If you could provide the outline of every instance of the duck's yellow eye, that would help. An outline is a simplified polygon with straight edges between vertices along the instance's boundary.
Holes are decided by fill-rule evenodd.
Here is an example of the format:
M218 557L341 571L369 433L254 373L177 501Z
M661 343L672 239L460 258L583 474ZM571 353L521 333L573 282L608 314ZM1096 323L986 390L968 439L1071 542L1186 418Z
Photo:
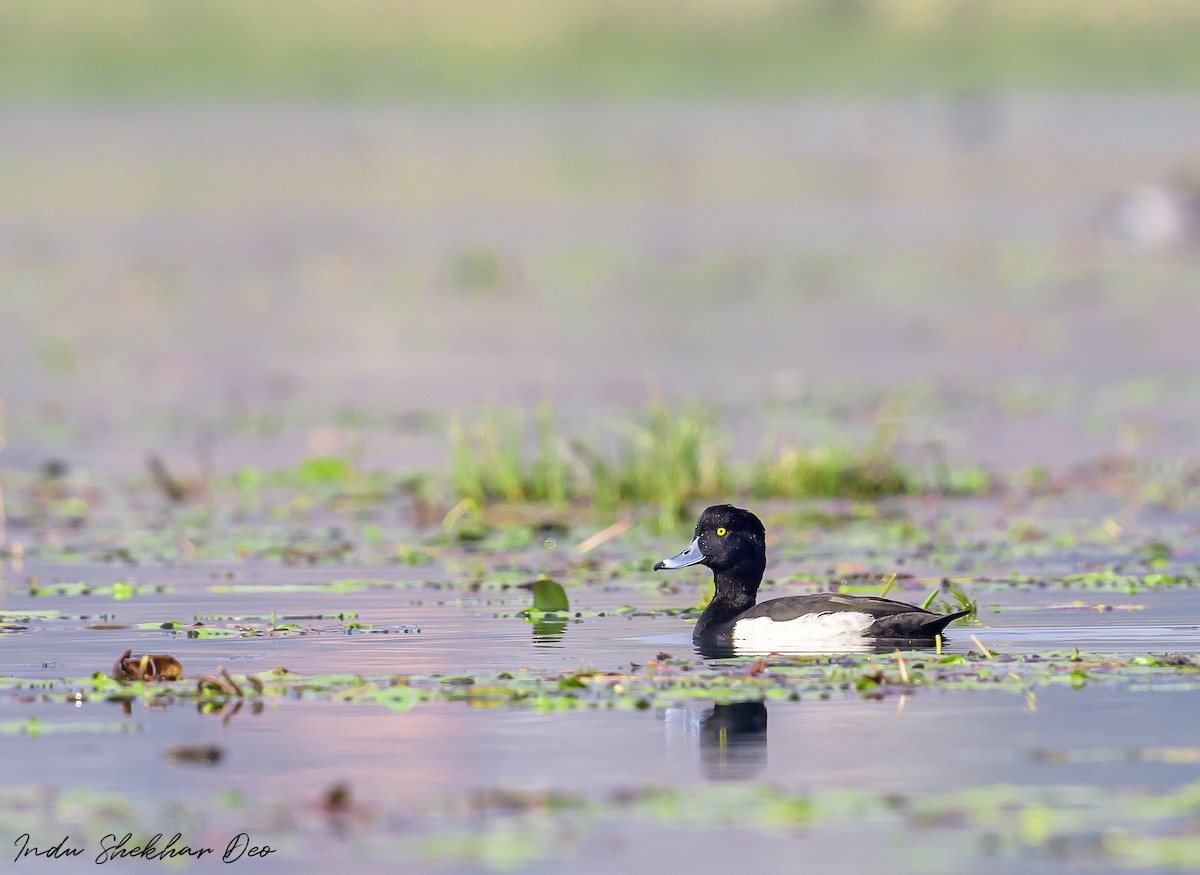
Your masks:
M719 537L725 537L727 530L723 527L718 527L716 530L716 535Z

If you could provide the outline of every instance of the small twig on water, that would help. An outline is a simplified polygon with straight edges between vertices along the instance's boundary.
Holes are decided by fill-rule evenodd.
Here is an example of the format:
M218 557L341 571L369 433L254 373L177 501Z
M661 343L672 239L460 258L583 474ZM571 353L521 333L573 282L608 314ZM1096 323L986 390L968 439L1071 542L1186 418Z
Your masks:
M971 634L971 639L978 648L982 656L987 659L992 658L993 654L980 640L975 634Z

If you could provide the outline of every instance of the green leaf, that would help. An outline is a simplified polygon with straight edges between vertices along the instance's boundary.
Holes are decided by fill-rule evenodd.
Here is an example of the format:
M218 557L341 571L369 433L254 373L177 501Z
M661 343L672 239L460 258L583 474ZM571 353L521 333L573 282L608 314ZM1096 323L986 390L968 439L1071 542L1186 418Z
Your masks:
M565 589L558 583L545 577L533 583L531 589L533 596L533 608L538 611L547 612L569 612L569 602Z

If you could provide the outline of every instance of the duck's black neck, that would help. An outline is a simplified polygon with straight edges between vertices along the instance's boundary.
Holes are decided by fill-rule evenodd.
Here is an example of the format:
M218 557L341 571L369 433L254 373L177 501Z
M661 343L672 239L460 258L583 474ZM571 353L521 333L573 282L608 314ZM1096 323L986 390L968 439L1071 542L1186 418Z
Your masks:
M748 560L720 570L714 569L714 596L698 620L693 631L693 639L723 632L721 627L755 605L757 592L765 569L765 562L760 560Z

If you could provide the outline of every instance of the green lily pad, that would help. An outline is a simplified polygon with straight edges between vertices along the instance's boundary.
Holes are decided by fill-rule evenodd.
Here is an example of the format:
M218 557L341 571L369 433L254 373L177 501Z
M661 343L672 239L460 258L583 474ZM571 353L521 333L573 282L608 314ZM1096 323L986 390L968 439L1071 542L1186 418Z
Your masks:
M547 578L543 578L534 582L531 586L533 597L533 610L545 613L569 611L569 600L565 591L561 584Z

